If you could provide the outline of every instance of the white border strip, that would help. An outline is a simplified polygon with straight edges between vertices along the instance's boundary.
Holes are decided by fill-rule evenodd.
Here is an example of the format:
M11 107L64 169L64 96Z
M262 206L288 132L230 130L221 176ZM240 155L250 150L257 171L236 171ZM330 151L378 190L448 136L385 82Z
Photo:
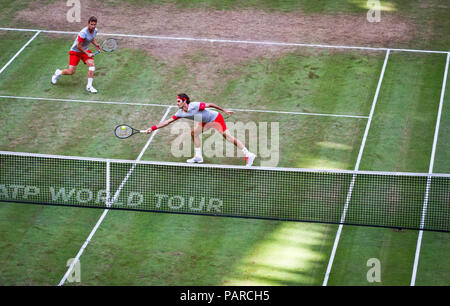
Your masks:
M429 167L429 174L433 173L435 153L438 139L439 129L444 98L448 72L450 57L450 53L447 54L446 63L443 81L441 92L439 108L437 117L434 137L432 150ZM410 285L415 286L417 272L420 253L422 238L423 234L423 230L420 230L417 243L414 264L413 268L411 281ZM425 196L420 227L423 228L425 223L425 219L428 202L429 191L431 182L431 175L428 178Z
M167 107L170 105L156 104L135 103L127 102L105 101L90 100L68 99L48 98L32 97L10 96L0 95L0 98L11 99L23 100L38 101L53 101L68 102L81 103L104 104L122 105L141 106ZM313 116L336 117L348 118L367 119L368 116L355 115L335 114L315 113L299 112L268 110L242 109L228 108L233 111L250 112L268 113L279 114L302 115Z
M99 162L107 162L134 164L144 164L160 166L192 167L209 168L221 168L254 171L256 170L269 171L298 172L317 173L342 174L367 175L394 176L439 177L450 178L450 174L442 173L435 173L431 174L427 173L399 172L392 172L349 170L325 169L292 168L280 167L271 167L253 166L251 167L235 165L207 164L198 164L174 162L152 161L141 161L143 160L135 161L131 160L109 159L74 156L68 156L44 154L20 152L4 151L0 151L0 155L20 156L27 157L47 158L71 160L79 160Z
M9 66L22 51L38 36L41 32L42 31L37 31L34 36L30 39L28 41L11 59L0 69L0 74Z
M58 285L58 286L62 286L72 271L75 265L79 260L79 259L95 233L105 217L109 210L110 209L105 209L94 227L86 240L77 254L75 258ZM140 160L151 142L158 131L155 131L149 139L144 147L141 151L136 161ZM129 176L134 169L136 164L134 164L132 168L127 175L117 191L116 192L114 198L111 203L112 204L117 198L123 185L124 185ZM172 106L169 106L166 112L162 118L161 122L165 120Z
M388 51L386 50L402 52L425 53L439 53L441 54L450 53L449 51L437 51L429 50L407 49L393 48L371 47L350 46L336 45L310 44L300 43L286 43L282 42L260 41L236 40L203 38L181 37L146 35L127 34L111 33L99 33L98 35L121 37L154 39L167 40L199 41L202 42L221 43L249 44L274 46L295 47L310 47L321 48L344 49L364 50L379 51ZM0 30L9 31L18 31L27 32L40 31L45 33L58 34L76 34L79 32L68 31L46 30L29 29L11 28L0 28Z
M343 226L348 208L352 193L356 176L356 174L354 174L350 185L346 201L338 230L336 236L329 262L323 282L323 286L327 286L327 284L334 260L334 259L339 242ZM367 124L355 167L355 171L358 171L368 134L372 120L373 116L379 93L383 79L390 52L388 48L385 58L381 72L375 95L373 101L372 106Z

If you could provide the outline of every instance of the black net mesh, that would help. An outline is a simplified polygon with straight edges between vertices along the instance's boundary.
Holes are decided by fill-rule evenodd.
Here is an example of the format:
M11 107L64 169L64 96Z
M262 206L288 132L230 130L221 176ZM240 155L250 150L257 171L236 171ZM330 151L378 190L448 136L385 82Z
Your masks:
M0 154L0 201L104 208L235 217L345 224L440 231L450 231L450 175L432 175L384 173L367 173L347 171L307 171L295 169L274 169L211 166L198 166L163 163L149 163L96 160L83 160L35 156L21 156Z

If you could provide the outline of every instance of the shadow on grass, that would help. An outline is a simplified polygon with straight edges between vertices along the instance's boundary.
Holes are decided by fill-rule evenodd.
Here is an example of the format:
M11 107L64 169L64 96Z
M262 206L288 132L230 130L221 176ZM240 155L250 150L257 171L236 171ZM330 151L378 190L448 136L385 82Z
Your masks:
M191 285L195 286L214 285L258 284L285 285L301 285L320 284L324 275L327 261L335 233L335 226L301 223L213 217L124 212L113 211L108 217L96 235L95 239L82 259L85 273L83 284L94 285ZM292 237L286 237L283 233L297 234ZM316 237L308 240L298 235Z

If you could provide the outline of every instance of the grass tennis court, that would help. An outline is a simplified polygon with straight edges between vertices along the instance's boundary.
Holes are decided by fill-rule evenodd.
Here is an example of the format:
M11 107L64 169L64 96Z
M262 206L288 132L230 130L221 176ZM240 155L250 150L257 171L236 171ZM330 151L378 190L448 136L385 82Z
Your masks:
M94 84L100 92L94 95L85 90L87 68L81 63L75 75L61 78L55 86L49 81L55 69L68 66L68 50L76 35L41 32L0 74L0 151L8 151L113 159L136 160L142 152L142 161L184 162L188 157L171 155L172 145L178 136L169 127L159 130L145 150L149 136L137 135L121 141L113 135L113 128L122 122L143 130L176 112L176 93L187 92L194 101L212 102L237 111L226 123L279 123L278 167L351 170L379 171L429 173L440 100L442 107L433 165L433 173L450 174L450 84L443 82L448 64L448 5L412 1L380 1L390 9L382 12L391 23L393 19L430 20L421 30L414 29L408 41L347 42L347 36L332 44L445 51L441 53L391 51L386 59L386 50L341 49L191 41L169 41L132 37L118 37L119 50L97 56ZM323 285L340 225L110 210L104 218L81 257L81 281L63 285L200 285ZM58 285L68 269L67 261L75 257L102 215L103 210L0 202L0 285ZM327 285L411 285L419 231L344 225L340 234ZM174 5L176 12L194 14L214 12L265 12L259 17L277 13L320 17L335 14L366 15L365 1L343 1L341 5L331 1L287 1L235 2L234 6L208 1L157 1L156 5L134 0L125 10L146 9ZM415 285L450 285L450 233L424 231ZM65 12L65 2L59 7L57 1L12 1L1 5L0 27L48 30L79 31L85 22L55 28L24 17L21 12L41 6ZM37 33L0 30L0 70ZM156 34L183 37L208 37L260 41L257 35L243 37L201 30L183 35L173 29L164 34L153 24ZM225 157L203 156L206 164L244 165L243 156ZM381 282L367 282L368 261L377 258L381 266ZM105 33L151 34L118 27L107 23ZM273 158L256 145L254 150L261 157L255 160L256 167ZM318 41L302 41L297 37L290 42L326 44L318 31ZM123 5L118 1L112 1L104 6L113 11ZM256 137L246 133L244 142L254 144ZM207 132L204 141L218 136ZM98 7L99 1L90 1L91 7ZM377 91L376 107L370 116ZM181 139L189 142L188 134Z

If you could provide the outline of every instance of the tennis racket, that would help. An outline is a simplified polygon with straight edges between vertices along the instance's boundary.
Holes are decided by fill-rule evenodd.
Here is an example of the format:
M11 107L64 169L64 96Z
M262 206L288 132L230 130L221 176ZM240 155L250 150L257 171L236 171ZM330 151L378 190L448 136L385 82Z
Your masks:
M107 52L111 52L117 49L118 47L118 43L116 39L112 38L109 38L104 41L103 40L102 47L103 51ZM101 52L102 51L97 51L92 55L95 55Z
M114 130L115 136L121 139L124 139L133 136L134 134L141 133L146 133L146 130L137 130L130 126L125 124L121 124L121 125L116 126Z

